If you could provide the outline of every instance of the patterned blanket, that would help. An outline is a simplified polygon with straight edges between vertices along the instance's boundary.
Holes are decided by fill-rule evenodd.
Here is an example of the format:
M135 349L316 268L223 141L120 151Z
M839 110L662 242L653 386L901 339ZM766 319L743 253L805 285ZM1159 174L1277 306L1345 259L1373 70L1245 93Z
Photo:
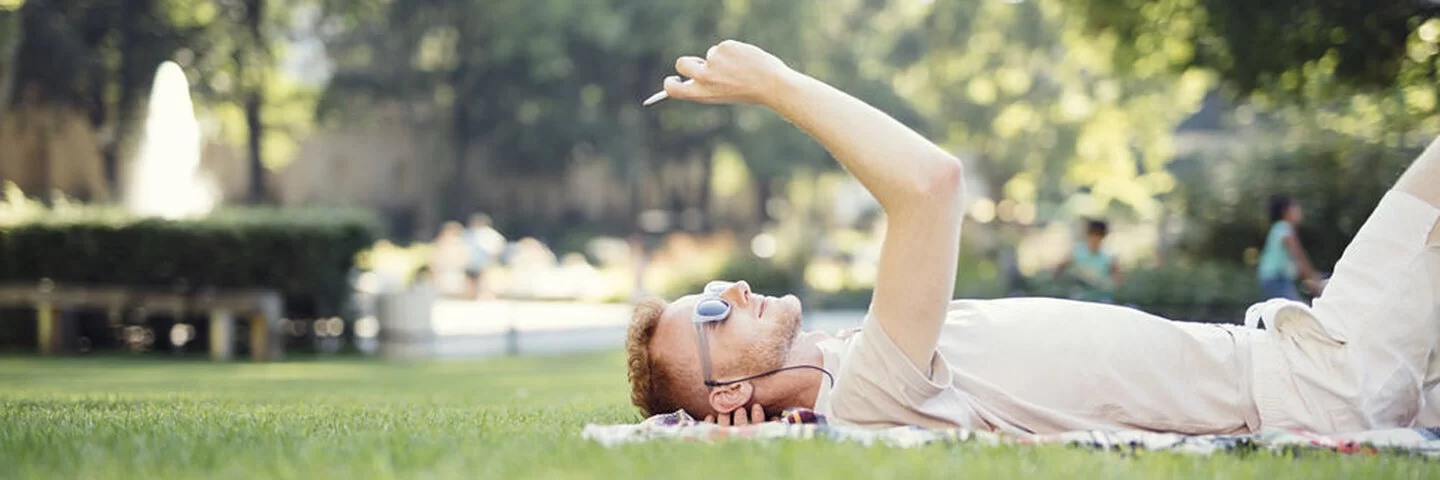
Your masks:
M1345 454L1373 454L1385 451L1414 454L1434 458L1440 457L1440 428L1409 428L1378 430L1345 434L1320 434L1288 429L1267 429L1249 435L1188 435L1139 431L1079 431L1055 434L1021 435L959 429L927 429L916 427L876 429L827 423L823 415L805 409L790 409L778 421L735 427L726 427L697 421L682 411L654 416L638 424L612 425L585 425L581 437L609 446L659 440L714 441L733 439L769 440L774 439L813 440L817 439L905 448L936 444L1026 445L1062 444L1109 450L1133 450L1166 451L1206 455L1218 452L1235 452L1265 449L1274 451L1325 450Z

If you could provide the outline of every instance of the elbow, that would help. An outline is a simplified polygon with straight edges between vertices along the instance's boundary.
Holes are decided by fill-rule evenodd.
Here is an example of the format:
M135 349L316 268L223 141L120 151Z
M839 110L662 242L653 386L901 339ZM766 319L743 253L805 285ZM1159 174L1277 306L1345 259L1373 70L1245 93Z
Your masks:
M961 208L965 192L965 174L963 165L956 157L940 152L934 160L909 172L910 176L898 183L884 195L876 195L883 209L892 215L898 212L924 212L937 213L943 211L952 211Z
M949 154L942 154L935 163L935 167L920 181L917 190L919 196L931 202L958 203L964 196L965 177L964 166L960 160Z

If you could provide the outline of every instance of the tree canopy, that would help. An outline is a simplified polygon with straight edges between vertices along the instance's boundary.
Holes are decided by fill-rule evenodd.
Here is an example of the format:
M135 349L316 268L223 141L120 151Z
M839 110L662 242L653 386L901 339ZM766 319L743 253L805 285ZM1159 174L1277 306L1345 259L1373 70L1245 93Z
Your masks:
M742 39L766 47L793 65L859 96L977 162L991 183L994 201L1010 200L1031 221L1116 213L1152 220L1176 182L1167 166L1176 155L1174 131L1217 88L1257 108L1261 117L1293 124L1292 138L1330 131L1363 142L1402 144L1407 131L1434 127L1437 95L1434 85L1440 30L1436 1L1242 0L726 0L714 2L667 0L0 0L0 100L9 108L31 94L32 100L83 108L105 139L106 169L113 183L134 139L151 77L161 60L178 60L191 77L198 106L218 118L224 137L243 148L254 172L251 198L261 199L263 172L293 159L297 142L321 128L374 117L379 105L402 105L432 145L424 160L444 166L448 184L437 186L442 199L460 199L470 171L539 176L571 168L579 150L606 158L617 177L633 183L666 163L705 159L706 164L741 162L756 185L777 185L796 172L835 168L821 147L762 108L671 104L643 110L638 101L656 90L679 54L699 54L724 37ZM319 38L325 82L313 85L282 72L280 64L302 48L299 31ZM447 219L485 206L443 200Z

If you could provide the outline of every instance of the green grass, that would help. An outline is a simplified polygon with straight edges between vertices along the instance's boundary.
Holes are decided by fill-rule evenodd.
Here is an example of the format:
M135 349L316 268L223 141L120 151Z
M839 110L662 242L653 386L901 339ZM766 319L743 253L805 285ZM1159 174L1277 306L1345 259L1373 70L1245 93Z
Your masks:
M717 444L647 444L608 449L578 438L583 424L632 422L638 417L627 405L622 358L617 354L406 364L359 360L300 361L278 364L218 364L189 360L109 358L52 360L20 357L0 357L0 478L462 478L749 478L753 477L950 478L968 477L1197 478L1289 477L1304 478L1437 478L1440 463L1399 456L1303 455L1300 459L1265 453L1203 457L1156 453L1132 456L1067 447L1022 448L1018 447L939 446L905 450L822 442L732 442Z

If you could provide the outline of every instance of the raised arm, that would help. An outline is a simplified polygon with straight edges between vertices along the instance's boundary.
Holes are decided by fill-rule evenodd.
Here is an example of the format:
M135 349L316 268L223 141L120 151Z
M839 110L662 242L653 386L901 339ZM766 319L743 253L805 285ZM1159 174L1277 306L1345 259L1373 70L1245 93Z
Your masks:
M767 106L814 137L877 199L889 218L870 313L892 340L922 372L928 372L948 304L953 297L963 205L963 168L960 161L906 126L873 107L822 82L787 67L781 60L754 46L728 40L710 49L706 58L683 57L676 61L677 72L692 79L666 78L665 89L672 98L714 103L749 103Z

